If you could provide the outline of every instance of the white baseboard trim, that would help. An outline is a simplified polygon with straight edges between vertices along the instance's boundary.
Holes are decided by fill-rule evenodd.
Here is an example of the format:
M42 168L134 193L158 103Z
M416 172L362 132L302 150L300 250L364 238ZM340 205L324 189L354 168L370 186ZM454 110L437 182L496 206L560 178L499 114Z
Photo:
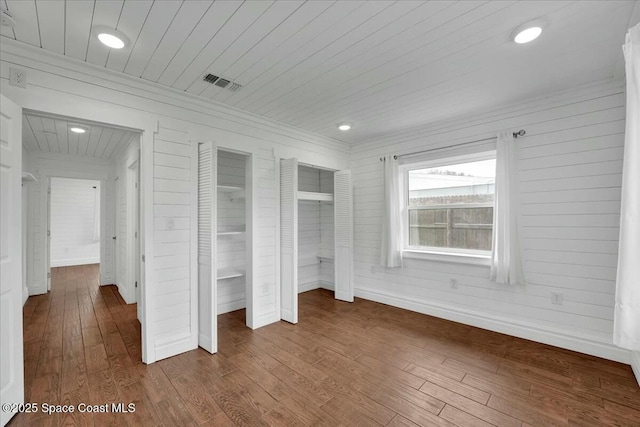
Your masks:
M309 282L311 283L299 284L298 287L298 293L301 293L317 289L321 286L318 282Z
M197 343L194 344L191 335L188 336L174 337L155 344L155 361L157 361L195 349L198 347Z
M538 342L607 359L623 363L630 364L631 356L629 351L618 347L611 343L603 342L597 338L580 335L569 335L565 331L546 328L520 321L459 308L438 303L434 303L412 299L411 300L381 292L362 289L355 289L355 296L365 299L453 321Z
M254 324L252 329L257 329L270 324L277 322L281 320L280 315L280 314L276 312L272 312L258 317L254 319Z
M335 289L335 287L333 283L326 282L324 281L320 281L319 284L319 288L325 289L330 291L334 291Z
M334 290L334 286L333 283L331 283L323 281L317 281L319 282L314 282L303 284L298 286L298 293L301 293L317 289L324 289L332 291Z
M29 296L29 290L26 284L23 284L23 307L26 302Z
M203 334L199 334L198 337L198 346L202 348L206 351L211 353L214 354L217 352L217 342L215 347L210 337ZM210 351L211 348L214 351Z
M631 366L639 386L640 386L640 352L634 352L632 351L630 355L631 360L630 364Z
M242 300L233 301L225 303L218 303L218 315L246 308L246 302L243 298Z
M44 283L39 283L30 285L32 286L27 286L28 288L28 292L29 296L41 295L47 293L47 287L46 282Z
M51 260L51 267L61 267L72 266L92 264L100 264L100 257L92 257L90 258L67 259L61 260Z

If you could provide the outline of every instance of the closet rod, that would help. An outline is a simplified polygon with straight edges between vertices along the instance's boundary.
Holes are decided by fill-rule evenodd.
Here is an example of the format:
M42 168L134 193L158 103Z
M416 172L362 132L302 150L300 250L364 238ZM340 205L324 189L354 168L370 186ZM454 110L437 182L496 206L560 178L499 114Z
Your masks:
M406 157L419 154L446 149L473 144L481 142L490 141L498 138L496 137L487 138L466 142L452 145L444 147L440 147L431 149L414 152L400 155L394 155L394 159L398 160L397 159L401 157ZM527 132L523 129L513 133L513 137L517 138L520 136L524 136ZM384 161L384 157L380 157L380 161Z

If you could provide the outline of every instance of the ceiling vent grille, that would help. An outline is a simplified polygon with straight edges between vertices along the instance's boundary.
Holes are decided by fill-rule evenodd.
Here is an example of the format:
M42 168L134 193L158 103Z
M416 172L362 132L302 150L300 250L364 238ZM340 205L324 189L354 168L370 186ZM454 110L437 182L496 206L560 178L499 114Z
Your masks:
M206 82L212 84L221 88L225 88L233 92L238 90L243 86L238 83L232 81L212 74L207 74L202 78Z

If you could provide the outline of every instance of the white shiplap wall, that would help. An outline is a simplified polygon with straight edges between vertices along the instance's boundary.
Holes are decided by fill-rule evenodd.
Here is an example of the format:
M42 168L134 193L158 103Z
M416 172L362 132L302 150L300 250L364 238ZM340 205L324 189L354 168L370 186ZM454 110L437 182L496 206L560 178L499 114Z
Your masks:
M57 267L100 263L100 236L95 234L95 223L100 221L99 210L100 181L59 178L51 178L51 267Z
M161 358L164 354L171 355L173 346L181 346L182 350L197 346L198 325L194 310L197 289L191 287L196 279L193 275L192 267L197 255L194 251L195 238L193 230L197 230L197 222L193 218L197 214L194 196L195 192L197 165L197 160L189 134L182 129L174 129L160 125L159 130L154 139L153 164L153 214L155 245L153 249L156 280L153 286L156 303L149 305L153 311L152 316L155 320L153 328L158 331L155 337L156 349Z
M207 141L252 154L253 217L255 250L252 262L254 273L252 290L254 303L253 326L258 327L280 319L277 249L277 200L278 176L274 159L296 157L301 161L335 169L348 168L349 148L342 143L220 105L204 102L177 91L170 91L140 80L102 71L95 67L27 47L3 46L0 64L0 81L2 92L25 108L144 130L142 142L142 170L153 170L152 182L142 182L143 190L152 191L153 201L145 200L143 209L154 207L152 227L144 230L153 246L146 247L145 286L142 292L147 295L146 325L143 321L143 356L148 363L171 355L169 343L179 338L179 333L169 334L166 319L174 318L176 296L192 297L180 292L179 283L174 282L174 295L160 294L169 290L161 269L168 265L183 265L186 251L172 253L161 263L156 258L162 256L160 250L177 251L179 247L188 248L192 241L162 242L167 236L166 225L157 218L165 218L157 207L165 205L167 210L179 210L181 205L162 204L163 193L184 194L189 182L159 175L167 171L162 165L149 162L144 150L155 150L153 162L161 161L159 154L170 154L177 160L185 156L183 142L190 139L193 144ZM29 69L29 85L25 90L8 85L9 69L12 65ZM166 135L177 131L182 136L177 140ZM184 226L176 217L175 230ZM177 152L161 152L160 145ZM112 195L114 190L107 185L106 193ZM181 273L176 282L187 276Z
M620 190L624 135L625 102L623 86L618 83L607 83L513 107L502 111L470 118L446 125L392 136L356 146L352 155L352 167L354 174L356 295L479 326L625 362L628 354L612 345L612 334L620 204ZM526 128L527 136L518 139L524 258L527 286L504 287L488 281L489 267L406 259L403 268L384 269L377 266L383 210L383 177L379 157L385 153L399 154L489 137L502 130L516 130ZM562 292L564 299L563 305L551 305L551 292ZM451 278L457 279L459 286L454 290L448 285Z

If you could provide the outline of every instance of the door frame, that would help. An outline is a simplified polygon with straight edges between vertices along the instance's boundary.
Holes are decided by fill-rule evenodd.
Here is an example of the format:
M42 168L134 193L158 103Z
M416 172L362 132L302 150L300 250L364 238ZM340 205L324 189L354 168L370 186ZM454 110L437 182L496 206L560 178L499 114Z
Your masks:
M140 259L140 251L139 228L140 223L139 208L140 201L139 184L139 149L136 157L130 163L127 168L127 220L128 236L127 249L129 266L127 270L129 275L128 284L134 283L132 296L137 304L137 317L141 322L141 298L139 282L140 280L140 263L135 261Z
M61 116L108 126L124 128L140 133L140 179L139 183L140 191L140 225L141 261L144 266L141 270L140 282L142 299L141 339L142 361L146 364L156 362L155 347L155 330L151 310L147 310L147 306L153 304L153 293L146 284L154 282L155 273L154 268L153 181L153 158L154 136L158 128L158 120L154 115L113 105L109 108L96 108L95 101L87 102L65 102L47 97L31 96L27 93L16 93L14 101L23 108L23 114L31 112L40 115ZM102 182L101 205L106 205L106 188L107 182Z
M45 255L43 261L46 274L47 291L51 291L51 182L53 178L88 180L100 182L100 273L102 277L105 253L103 249L103 239L106 239L106 228L105 224L107 203L104 202L105 198L105 186L108 180L108 176L101 174L84 173L72 171L66 171L59 169L42 169L39 171L42 183L46 185L41 189L40 202L44 208L40 220L44 222L43 230L47 230L42 250Z

